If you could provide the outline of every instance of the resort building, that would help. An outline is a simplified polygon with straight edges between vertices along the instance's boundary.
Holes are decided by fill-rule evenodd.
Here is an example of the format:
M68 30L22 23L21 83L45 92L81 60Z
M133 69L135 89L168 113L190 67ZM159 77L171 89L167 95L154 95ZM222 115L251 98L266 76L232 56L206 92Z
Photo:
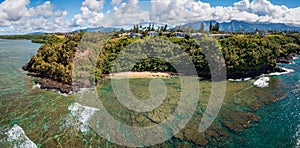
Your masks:
M149 33L148 31L148 36L153 37L159 36L159 33L155 31L150 31Z
M174 37L179 38L184 38L188 35L186 33L180 32L175 32L174 35Z

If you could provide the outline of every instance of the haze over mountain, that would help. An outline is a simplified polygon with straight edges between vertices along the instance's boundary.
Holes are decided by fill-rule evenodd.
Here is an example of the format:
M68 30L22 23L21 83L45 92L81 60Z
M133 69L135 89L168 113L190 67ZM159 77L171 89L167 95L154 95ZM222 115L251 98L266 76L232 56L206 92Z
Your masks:
M79 32L80 30L84 32L104 32L119 31L120 29L121 28L108 27L104 27L100 26L102 27L93 28L89 28L81 29L73 31L74 32Z
M288 26L282 23L253 23L241 21L230 21L232 22L227 22L219 23L220 29L221 31L234 32L244 31L249 32L255 31L256 29L261 30L268 31L266 30L283 31L296 31L300 32L300 28L298 27ZM197 30L199 30L202 20L197 22L189 23L182 26L185 27L189 27L189 26ZM210 22L211 22L216 25L216 21L204 21L205 30L209 30L209 28Z
M23 0L19 1L9 0L0 0L0 35L19 34L27 34L33 32L68 32L85 28L98 28L99 26L110 27L116 27L131 26L145 22L154 22L166 24L169 26L181 25L197 21L214 20L221 22L229 22L235 20L250 22L283 23L290 26L300 27L299 15L300 13L300 5L299 1L293 1L289 0L285 1L273 0L226 0L228 1L212 0L209 1L205 0L80 0L76 1L42 0ZM280 29L286 27L281 25Z
M230 21L232 22L227 22L219 23L220 29L221 31L232 32L239 32L241 31L252 32L256 30L269 31L267 30L280 31L296 31L300 32L300 28L298 27L289 26L282 23L255 23L240 21ZM116 27L99 27L95 28L89 28L81 29L73 31L74 32L78 32L81 30L84 32L104 32L117 31L121 30L121 26L120 28ZM202 21L196 21L198 22L194 22L182 25L182 27L191 27L196 30L199 30ZM204 21L205 30L209 30L209 28L210 22L212 22L212 24L216 24L217 22L215 21ZM143 22L145 23L141 23L137 24L138 26L147 27L148 27L151 22ZM154 23L154 28L156 29L165 25L166 24L158 23L160 24ZM126 30L130 30L133 26L128 25L123 27ZM168 26L168 29L174 29L174 26Z

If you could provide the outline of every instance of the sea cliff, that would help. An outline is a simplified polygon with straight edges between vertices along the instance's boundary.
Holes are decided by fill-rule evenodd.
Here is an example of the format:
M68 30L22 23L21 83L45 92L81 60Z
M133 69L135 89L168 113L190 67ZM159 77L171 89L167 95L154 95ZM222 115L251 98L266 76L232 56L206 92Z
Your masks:
M284 72L284 70L276 67L276 63L286 63L291 62L293 56L299 55L300 34L296 34L259 36L257 35L236 35L224 38L213 38L203 37L199 39L187 38L180 38L160 36L153 38L148 37L144 38L134 38L126 36L120 37L116 34L104 40L101 36L108 33L88 33L84 34L80 32L67 37L51 36L46 41L40 48L35 56L32 56L30 60L23 68L29 75L42 78L35 82L41 84L42 88L55 89L66 93L74 90L74 83L78 86L83 87L88 87L95 84L109 74L115 72L112 69L113 64L120 52L126 48L133 48L128 51L141 50L142 53L148 46L155 55L162 55L167 53L170 57L176 55L178 49L174 50L176 48L170 48L169 43L173 43L177 47L185 51L193 63L197 71L198 76L209 79L211 75L209 64L207 58L214 58L210 55L207 55L211 47L221 51L226 68L227 78L234 79L242 79L248 77L254 77L274 72ZM144 71L177 73L176 69L169 63L161 59L148 57L144 59L131 68L131 71L141 72ZM79 55L84 55L86 54L94 54L94 65L80 65L79 69L84 70L88 69L86 73L74 72L74 65ZM79 77L82 79L87 78L89 79L84 82L73 82L72 79ZM121 66L119 72L126 72L126 66ZM99 48L100 52L95 56L95 48ZM134 58L134 54L126 56L126 58ZM89 74L94 73L92 79L88 78ZM94 47L89 47L90 43ZM81 42L85 39L85 43Z

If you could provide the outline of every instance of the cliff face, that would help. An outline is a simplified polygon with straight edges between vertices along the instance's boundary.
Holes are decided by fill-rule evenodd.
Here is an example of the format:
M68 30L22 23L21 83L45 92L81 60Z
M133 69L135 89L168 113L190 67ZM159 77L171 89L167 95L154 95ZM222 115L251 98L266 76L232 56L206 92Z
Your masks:
M81 38L79 33L73 35L73 37L67 38L61 37L54 35L50 37L49 38L39 49L37 53L37 55L31 57L30 61L23 67L23 69L30 72L30 74L40 77L54 80L58 82L71 85L72 83L72 64L74 57L75 53L77 50L77 44L79 43L80 39Z
M241 35L220 39L203 38L199 39L192 39L165 37L150 39L137 39L126 37L115 37L111 38L111 34L85 34L83 38L83 33L75 33L70 37L65 38L54 36L50 37L39 49L37 55L33 56L23 69L29 72L30 75L46 79L38 81L46 88L55 89L65 92L71 91L74 84L79 87L87 87L102 79L106 75L113 72L112 67L116 59L125 48L131 52L141 52L150 51L157 55L163 55L172 59L175 56L180 56L178 50L183 50L187 54L197 70L199 76L203 77L210 78L210 71L217 67L210 67L209 61L217 62L220 57L224 58L225 70L227 74L227 78L234 78L234 79L259 76L259 75L274 72L279 72L283 71L276 67L276 62L288 61L299 52L300 34L282 35L272 35L263 37L259 36L245 36ZM138 64L133 65L132 71L136 71L177 72L171 64L158 58L149 57L141 60ZM92 63L92 65L79 65L74 70L74 61L80 60L84 63ZM92 62L89 58L77 59L81 55L90 54L93 60ZM120 73L127 69L129 65L119 65ZM127 54L124 58L131 59L135 59L135 54ZM89 79L80 82L74 81L74 77L84 79ZM214 50L221 51L219 56ZM84 73L76 70L85 70ZM75 71L74 75L72 72Z

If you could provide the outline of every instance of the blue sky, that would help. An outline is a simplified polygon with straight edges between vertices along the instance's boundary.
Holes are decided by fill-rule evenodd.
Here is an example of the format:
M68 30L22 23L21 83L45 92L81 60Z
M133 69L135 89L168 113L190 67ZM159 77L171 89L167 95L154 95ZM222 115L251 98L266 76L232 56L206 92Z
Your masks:
M211 4L213 6L232 6L233 4L234 3L240 1L238 0L201 0L202 2L206 2ZM296 0L270 0L271 3L278 5L284 5L290 8L298 7L300 6L300 2Z
M71 17L76 14L80 13L80 8L83 1L84 0L50 0L50 2L54 4L56 9L63 9L68 11L68 16ZM240 1L238 0L201 0L203 2L210 3L211 6L233 6L234 3ZM278 5L284 5L290 8L300 7L300 1L296 0L270 0L271 3ZM31 0L30 6L34 6L42 4L42 3L48 1L46 0ZM113 9L112 8L111 4L110 6L111 0L106 0L105 5L105 11ZM150 0L140 0L140 2L146 2L150 3ZM4 1L5 0L0 0L0 2ZM124 0L122 1L126 2L126 0Z
M67 10L71 14L75 14L80 12L80 7L83 1L84 0L50 0L57 8L58 9L63 9ZM290 8L300 7L300 2L296 0L270 0L271 3L278 5L284 5ZM233 6L233 3L240 1L238 0L201 0L203 2L210 3L211 6ZM31 0L30 6L35 6L47 1L48 0ZM112 9L111 4L110 6L111 0L106 0L106 3L105 3L108 9ZM142 2L150 2L150 0L139 0ZM0 2L4 1L5 0L0 0ZM123 1L126 2L126 0Z
M300 27L300 0L0 0L0 34L6 34L25 33L39 31L52 32L61 31L63 32L75 30L81 28L105 26L106 27L110 26L119 27L137 24L143 22L155 22L164 24L175 25L196 21L215 20L221 22L226 22L236 20L251 22L284 23L288 25Z

